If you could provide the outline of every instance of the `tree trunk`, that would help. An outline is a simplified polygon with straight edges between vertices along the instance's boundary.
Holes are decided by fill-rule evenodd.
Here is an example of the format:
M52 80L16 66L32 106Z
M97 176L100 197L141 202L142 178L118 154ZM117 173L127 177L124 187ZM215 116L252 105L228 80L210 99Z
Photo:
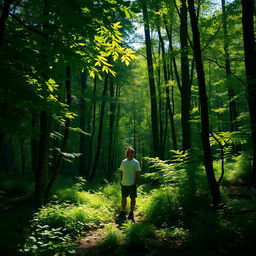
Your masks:
M187 11L186 0L181 0L180 19L181 23L180 24L180 31L181 53L181 72L182 84L180 94L181 92L181 114L182 136L182 149L187 150L191 148L191 132L190 117L191 95L191 85L189 79L189 71L188 48L188 32L187 15Z
M40 207L44 204L45 200L45 191L47 186L48 176L49 153L50 135L51 116L47 109L43 109L40 114L40 133L38 155L38 159L37 170L35 176L35 203L36 207ZM42 73L41 75L45 82L48 80L48 75L49 68L47 54L48 46L46 40L41 43L41 65ZM43 0L43 11L42 15L45 19L42 25L42 31L46 33L47 38L49 36L48 32L49 22L48 18L49 12L49 0ZM42 94L44 98L47 98L49 93L44 83L42 87Z
M3 42L5 29L5 25L9 15L9 11L12 0L5 0L1 9L2 10L2 14L0 18L0 47L2 46ZM2 153L3 145L4 138L5 134L4 132L0 130L0 162L4 161ZM2 103L1 102L0 107L2 107ZM0 169L1 167L1 162L0 164Z
M103 124L104 120L105 104L105 100L107 93L108 80L109 76L110 75L106 74L105 77L103 93L103 101L102 101L100 114L99 127L98 133L97 146L94 160L90 177L90 180L93 180L95 177L98 164L99 157L100 153L102 140Z
M114 128L115 117L116 103L115 95L114 93L115 91L113 77L112 75L110 78L110 99L111 97L110 105L109 124L109 135L108 154L108 164L107 177L109 181L111 180L113 172L113 149Z
M98 79L94 78L94 83L93 100L93 111L92 130L89 144L88 155L88 159L87 170L88 170L86 174L86 179L89 179L91 169L92 157L92 149L93 141L95 133L96 119L96 96L97 80Z
M204 160L205 168L209 186L211 193L214 207L218 207L221 202L221 199L219 187L216 180L213 168L212 155L209 139L209 119L207 97L206 88L205 77L202 59L201 52L200 40L200 36L196 14L195 10L194 1L192 0L188 0L188 7L190 15L192 29L193 35L193 48L196 65L198 81L200 99L201 111L201 124L202 128L201 135L202 143L204 154Z
M38 150L39 146L38 145L38 141L34 134L33 136L31 139L31 163L32 171L35 175L37 173L37 169L38 165L37 166L38 161L38 157L39 155ZM32 129L34 129L34 131L38 128L37 117L37 116L34 112L32 115L31 126L32 124Z
M226 5L225 0L221 0L222 8L223 31L224 37L224 49L225 59L226 79L229 80L231 77L231 66L230 62L229 45L228 33L227 24L227 16ZM230 126L231 132L236 131L238 130L238 126L239 126L237 118L237 103L235 99L234 100L235 95L234 88L233 89L229 82L228 81L228 89L229 106Z
M172 107L170 100L170 92L168 84L170 77L168 77L167 67L166 62L164 41L162 37L160 29L158 29L158 33L161 47L162 55L163 69L166 92L166 105L168 110L169 118L171 126L172 137L173 147L174 150L177 150L177 143L175 127L174 120L174 115Z
M86 162L88 155L87 157L88 151L88 146L89 136L81 133L80 136L80 145L79 143L80 148L79 152L83 155L80 156L79 163L79 175L83 177L86 177L86 170L87 166ZM82 97L80 99L80 130L81 128L84 132L86 129L86 103L84 97L85 97L86 83L86 72L83 70L81 74L81 89L80 89Z
M57 177L61 170L63 163L63 158L62 154L66 149L69 136L69 134L70 118L66 117L65 120L64 134L60 149L60 152L58 152L56 162L52 169L52 175L47 185L46 191L45 194L45 201L49 198L51 190ZM71 70L70 66L67 66L66 69L66 103L69 109L70 109L71 105Z
M24 139L22 139L24 138L20 139L20 143L21 159L21 166L22 176L24 179L25 175L25 162L24 147Z
M146 3L147 2L143 0L142 2L142 6L144 25L145 38L146 48L147 63L148 71L149 84L150 88L151 109L152 134L153 140L153 152L154 156L159 156L159 137L158 124L157 109L157 105L156 92L154 75L153 62L151 45L150 34L148 15Z
M0 45L4 44L3 43L5 28L6 23L7 19L8 19L10 6L13 0L5 0L1 9L2 10L2 14L0 18Z
M253 156L252 171L251 182L252 186L256 187L256 107L255 109L256 101L256 68L255 70L256 62L255 37L254 34L254 21L253 17L254 13L254 5L253 0L241 0L242 6L242 13L243 33L244 47L245 61L245 65L247 81L248 101L250 116L251 127L252 145L252 152Z
M47 184L48 176L48 158L49 150L50 128L50 117L46 110L42 110L40 114L40 135L39 144L38 157L38 161L35 176L35 199L36 207L39 207L43 205L45 201L45 192Z

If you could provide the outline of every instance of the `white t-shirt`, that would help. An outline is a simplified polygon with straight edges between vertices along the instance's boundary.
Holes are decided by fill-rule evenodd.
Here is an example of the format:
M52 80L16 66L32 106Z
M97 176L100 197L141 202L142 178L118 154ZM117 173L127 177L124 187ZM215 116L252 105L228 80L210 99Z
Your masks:
M125 159L121 161L120 171L123 171L122 179L121 184L124 186L130 186L134 184L135 180L135 174L136 172L141 170L139 162L134 158L131 160Z

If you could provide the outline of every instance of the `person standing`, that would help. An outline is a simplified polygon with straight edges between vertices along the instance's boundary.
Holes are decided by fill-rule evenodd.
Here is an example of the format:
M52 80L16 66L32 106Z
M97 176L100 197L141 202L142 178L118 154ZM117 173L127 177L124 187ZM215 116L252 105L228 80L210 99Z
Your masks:
M131 202L130 207L130 211L127 219L134 220L134 211L136 203L138 181L141 169L140 166L139 162L134 158L134 154L135 150L131 147L128 147L125 152L126 159L122 160L121 165L119 169L121 173L121 193L122 197L121 204L121 210L117 216L119 218L126 219L126 213L127 197L130 196Z

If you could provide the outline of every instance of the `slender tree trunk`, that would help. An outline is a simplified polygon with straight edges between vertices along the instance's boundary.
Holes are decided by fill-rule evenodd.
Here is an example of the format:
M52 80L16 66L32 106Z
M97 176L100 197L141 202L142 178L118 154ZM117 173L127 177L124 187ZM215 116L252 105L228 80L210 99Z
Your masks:
M177 150L178 146L177 145L177 140L175 127L174 118L174 108L173 89L173 84L172 86L172 97L170 97L170 91L168 86L166 89L166 102L168 109L172 135L173 149L176 150ZM175 71L176 76L176 80L179 88L180 88L180 81L177 68L176 60L174 56L170 59L170 69L173 70L173 66ZM172 34L167 27L166 25L165 27L169 42L169 48L170 52L173 52L172 39ZM169 77L170 80L170 77L173 81L174 79L173 75L172 73ZM173 71L170 72L173 73Z
M12 0L5 0L1 9L2 11L0 19L0 48L3 44L4 35L5 31L5 27L7 19L8 19L10 6L12 2ZM4 161L2 153L4 138L5 134L4 132L0 130L0 162ZM3 103L0 103L0 108L2 104ZM0 169L1 167L1 162L0 164Z
M51 176L46 188L45 197L45 201L49 198L51 190L57 177L61 170L63 163L63 158L62 154L66 149L69 136L69 134L70 118L65 118L65 123L63 139L61 145L60 152L58 152L56 162L52 169L52 176ZM66 69L66 103L69 109L71 106L71 70L70 66L67 66Z
M4 34L6 26L6 22L8 18L9 14L10 6L13 1L14 0L5 0L1 9L2 9L2 14L0 18L0 45L2 45L4 37Z
M116 114L116 118L114 126L114 133L113 144L113 148L115 148L117 143L118 134L119 128L118 130L119 126L120 114L120 109L121 107L119 102L118 101L116 107L117 109ZM116 98L119 98L121 93L121 88L118 82L117 81L116 90ZM117 161L116 163L117 155L118 150L115 150L114 153L113 157L114 169L118 168L117 167Z
M248 101L250 116L251 127L252 145L252 153L253 157L252 170L251 182L252 186L256 187L256 107L255 109L256 103L256 68L255 70L256 62L255 37L254 34L254 4L253 0L241 0L242 6L242 12L243 34L244 44L245 64L247 83Z
M38 160L38 155L39 157L38 148L38 141L34 134L33 137L31 139L31 163L32 171L35 175L37 173L37 169L38 165L37 166ZM32 127L34 130L38 129L38 125L36 119L37 121L37 116L34 112L32 115L32 119L31 121Z
M96 96L97 80L98 79L94 78L94 82L93 99L93 106L92 129L89 145L88 154L88 161L87 168L88 172L86 174L86 178L89 179L90 171L91 171L92 155L92 149L93 141L95 133L96 121Z
M162 55L163 69L165 85L166 99L166 105L168 110L171 127L172 136L173 148L175 150L177 150L177 143L175 127L174 120L174 115L171 104L170 99L170 92L168 84L170 77L168 77L167 67L165 54L165 50L164 41L162 37L160 29L158 29L158 33L161 47Z
M83 177L86 177L86 164L88 149L88 144L89 136L81 133L80 136L80 145L79 143L80 148L80 152L82 155L80 156L79 167L79 175ZM86 103L84 97L85 97L86 83L86 72L83 70L81 73L81 89L80 89L82 97L80 99L80 130L81 128L84 132L86 129Z
M105 77L103 93L103 101L102 101L100 114L99 127L98 133L97 146L94 160L90 177L90 180L93 180L95 177L98 164L99 157L100 153L102 140L103 124L104 120L105 104L105 100L107 93L108 80L109 76L110 75L106 74Z
M50 131L51 117L47 110L42 110L40 114L40 137L39 141L38 160L37 170L35 174L36 175L35 180L35 202L37 208L43 205L45 200L45 192L47 184L48 176L49 151L50 135ZM47 54L46 56L47 49L46 40L41 44L42 78L47 82L48 65ZM43 0L43 16L46 19L42 25L42 29L48 36L47 32L49 24L49 20L47 20L49 13L49 0ZM47 89L43 86L42 94L46 98L48 95Z
M151 109L151 118L152 128L153 146L153 150L154 156L159 156L159 137L158 124L157 109L157 105L156 92L154 75L153 62L151 45L150 34L148 15L147 7L146 5L146 1L142 0L142 7L144 23L145 40L146 46L147 63L148 71L149 84L150 88Z
M222 6L222 15L223 25L224 43L225 63L226 74L226 78L228 81L231 77L231 66L230 62L229 45L227 22L226 0L221 0ZM230 83L229 81L228 84L228 88L229 106L230 126L231 131L237 131L239 126L237 118L237 103L235 99L234 100L235 94L234 89Z
M159 156L162 160L163 154L163 149L164 151L163 142L163 115L162 117L163 111L163 104L164 106L162 99L161 73L161 69L160 64L158 65L156 65L156 70L157 76L156 76L157 94L158 111L159 123ZM161 54L160 51L160 44L158 53L159 59Z
M201 53L200 39L200 35L198 27L198 21L196 15L195 8L193 0L188 0L188 5L190 16L193 35L193 48L196 65L198 79L199 93L200 97L201 113L201 122L202 128L201 135L202 143L204 154L204 160L205 168L209 186L211 193L214 207L218 207L221 202L221 198L220 193L219 186L216 180L213 168L212 155L209 139L209 119L207 97L206 88L205 77L202 58Z
M39 144L38 157L38 161L36 170L35 185L35 197L36 207L39 207L44 204L45 200L45 191L47 183L48 177L48 159L49 149L50 127L50 119L51 119L48 113L45 110L40 112L40 135Z
M111 100L110 105L109 124L109 135L108 154L108 168L107 177L109 181L111 180L113 172L113 149L114 128L115 116L116 104L114 83L113 76L111 76L110 79L110 96Z
M188 32L187 15L187 11L186 0L181 0L180 19L181 23L180 24L180 31L181 53L181 72L182 84L180 94L181 92L181 114L182 136L182 149L187 150L191 148L191 131L190 118L191 96L191 85L189 79L189 71L188 48Z
M25 176L25 162L24 147L24 139L21 139L20 142L21 160L21 166L22 168L21 167L22 175L23 179Z

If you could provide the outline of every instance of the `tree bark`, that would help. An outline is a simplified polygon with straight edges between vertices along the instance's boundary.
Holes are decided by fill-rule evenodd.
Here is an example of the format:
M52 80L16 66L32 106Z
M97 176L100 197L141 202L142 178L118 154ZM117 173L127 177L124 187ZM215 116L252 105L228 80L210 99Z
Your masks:
M80 156L79 163L79 175L83 177L86 177L86 172L87 168L86 164L87 160L88 148L88 144L89 136L81 133L80 136L80 140L79 144L80 150L79 150L82 155ZM81 128L84 132L86 129L86 103L84 97L85 97L86 83L87 73L83 70L81 73L81 87L80 89L82 97L80 99L80 130Z
M204 155L204 161L206 173L207 178L212 197L214 207L218 207L220 205L221 201L219 186L216 180L213 168L212 155L209 139L209 121L208 106L206 88L205 77L202 58L201 53L200 39L200 35L198 25L195 9L194 2L193 0L188 0L188 7L190 15L192 29L193 35L193 48L196 65L198 81L200 99L201 111L201 125L202 129L201 134L202 143Z
M102 139L103 125L104 121L105 103L105 99L107 94L107 90L108 84L109 76L107 73L105 76L103 94L103 100L101 106L100 116L99 125L98 135L96 153L95 151L95 156L93 164L92 169L90 176L90 180L93 180L95 177L98 164L99 157L101 148Z
M182 136L182 149L187 150L191 148L191 131L190 118L191 96L191 84L189 78L189 71L188 48L188 32L187 15L187 11L186 0L181 0L180 19L180 31L181 53L181 76L182 82L181 89L180 94L181 92L181 114Z
M94 78L94 82L93 99L93 106L92 129L89 145L88 154L88 159L87 170L88 170L86 174L86 179L89 179L91 169L92 157L92 149L93 141L95 133L96 119L96 96L97 80L98 79Z
M176 150L177 150L177 143L175 126L174 121L174 115L172 107L170 100L170 92L168 84L170 77L168 77L167 66L166 62L164 41L162 37L160 29L158 29L158 33L161 47L162 55L163 69L165 85L166 99L166 105L168 110L169 118L171 126L172 139L173 145L173 149Z
M222 8L223 31L224 37L224 47L225 61L226 79L229 80L231 77L231 65L230 60L229 47L227 21L226 1L225 0L221 0ZM239 126L237 118L237 103L235 99L234 100L235 95L234 88L233 89L229 82L228 81L228 89L229 106L230 126L231 132L236 131L238 130L238 126Z
M0 48L3 44L5 30L5 27L7 19L8 19L10 6L13 0L5 0L1 9L2 9L2 14L0 18ZM4 132L0 130L0 162L4 161L2 151L3 147L3 143L5 135L5 133ZM2 103L0 103L0 107L2 107ZM0 164L0 169L1 167L1 162Z
M45 202L49 198L51 190L57 177L61 170L63 163L63 159L62 152L65 152L67 145L69 134L70 118L66 117L65 119L65 123L64 132L62 143L60 148L60 152L58 152L56 162L52 169L52 175L50 178L46 188L45 195ZM71 105L71 70L70 66L67 66L66 69L66 103L69 109L70 109Z
M110 112L109 117L109 134L108 153L108 166L107 177L109 181L111 180L113 172L113 145L114 131L115 113L116 107L115 96L114 91L115 93L114 83L114 79L112 75L110 78L110 97L111 99L109 108Z
M5 0L2 7L2 14L0 18L0 45L4 44L3 43L4 36L6 25L7 18L8 20L10 6L13 1L14 0Z
M49 155L50 133L51 116L48 110L45 109L40 112L40 134L38 154L38 162L35 175L35 203L36 207L40 207L44 204L45 200L45 191L47 186L48 174ZM46 82L48 79L48 60L46 52L47 52L47 46L46 41L43 41L41 47L41 62L42 62L41 66L42 72L41 76ZM49 34L48 33L49 21L47 18L49 14L49 0L43 0L43 7L42 16L46 18L42 26L42 30L48 38ZM42 93L43 97L48 98L48 92L45 85L42 88Z
M245 64L247 83L248 101L250 116L251 131L252 143L252 171L251 182L252 186L256 187L256 107L255 109L256 102L256 68L255 70L256 62L255 37L254 34L254 4L253 0L241 0L242 6L242 14L243 36L244 46Z
M144 25L145 38L146 48L147 64L148 70L148 74L150 90L151 108L151 119L152 127L153 147L153 152L154 156L159 156L159 139L158 122L157 109L157 105L156 92L154 75L153 62L151 45L150 34L148 15L147 7L146 5L146 1L142 0L142 2L141 0L142 6Z

